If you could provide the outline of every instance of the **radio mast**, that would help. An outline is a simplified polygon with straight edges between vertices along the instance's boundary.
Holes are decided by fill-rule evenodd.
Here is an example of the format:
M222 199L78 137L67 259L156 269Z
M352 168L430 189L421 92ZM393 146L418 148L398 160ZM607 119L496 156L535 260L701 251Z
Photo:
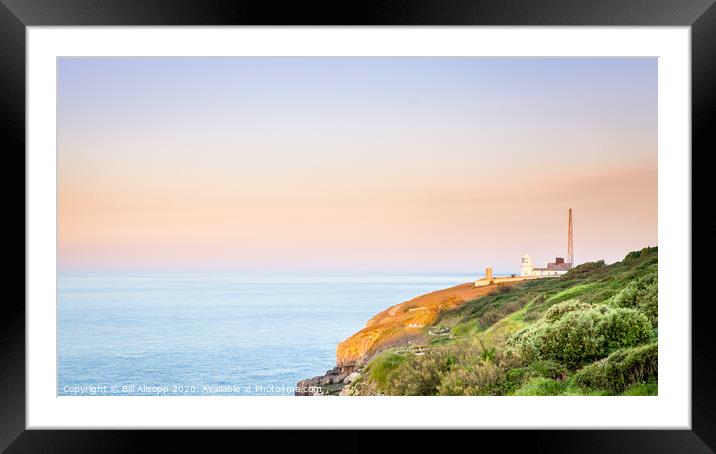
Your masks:
M570 207L569 211L568 228L568 236L567 255L567 259L573 268L575 266L574 259L573 233L573 223L572 210Z

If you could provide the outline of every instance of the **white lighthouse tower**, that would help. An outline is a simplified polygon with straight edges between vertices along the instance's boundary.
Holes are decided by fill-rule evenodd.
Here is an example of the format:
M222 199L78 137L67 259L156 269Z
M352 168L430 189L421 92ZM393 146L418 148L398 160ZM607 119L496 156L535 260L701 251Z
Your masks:
M531 276L533 272L533 265L530 257L526 252L522 257L521 264L521 268L520 272L521 276Z

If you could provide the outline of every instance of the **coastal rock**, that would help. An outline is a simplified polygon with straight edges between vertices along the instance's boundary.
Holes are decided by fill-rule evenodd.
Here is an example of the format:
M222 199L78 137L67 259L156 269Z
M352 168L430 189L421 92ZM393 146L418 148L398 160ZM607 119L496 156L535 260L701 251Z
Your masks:
M297 396L321 396L321 387L317 381L322 377L313 377L313 378L301 380L297 384L296 390L294 394Z
M326 374L303 380L297 383L295 394L297 396L313 396L338 395L345 385L344 380L352 371L352 369L337 366L325 372Z
M353 382L360 374L357 372L353 372L344 378L343 381L345 384L349 384Z

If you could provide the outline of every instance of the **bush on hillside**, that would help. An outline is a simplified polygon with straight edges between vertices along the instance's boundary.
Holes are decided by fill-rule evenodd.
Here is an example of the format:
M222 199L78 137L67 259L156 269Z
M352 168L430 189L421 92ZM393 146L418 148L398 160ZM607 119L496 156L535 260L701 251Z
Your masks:
M423 354L419 355L413 353L406 355L405 359L389 376L385 383L379 387L385 394L392 395L435 395L440 382L441 373L449 369L454 361L447 354L443 354L441 349L437 349L429 354Z
M473 342L463 342L455 344L436 346L419 353L409 353L399 365L391 371L384 385L379 387L382 392L389 395L479 395L498 394L507 370L520 366L520 358L500 349L488 348Z
M569 312L588 309L592 307L590 304L583 303L576 299L566 301L560 304L557 304L549 308L544 314L543 319L548 322L553 322L557 320Z
M607 357L583 368L574 375L574 383L583 387L597 389L604 389L614 393L619 393L633 385L649 382L655 382L658 377L658 344L654 343L636 347L617 350Z
M436 346L421 352L415 352L406 354L403 361L389 374L384 384L379 387L385 394L394 395L437 395L442 376L458 365L469 365L479 363L485 350L472 342L462 342L443 346Z
M620 291L609 299L607 303L615 307L630 308L638 309L648 316L650 321L654 326L658 326L658 275L656 271L647 275L635 282L630 282Z
M551 360L539 360L529 364L527 367L528 373L533 376L537 376L555 379L562 378L567 372L563 365Z
M396 369L404 360L404 356L395 353L390 351L386 351L375 357L369 364L367 369L371 378L377 382L379 386L385 386L392 371Z
M653 254L656 254L658 251L658 247L646 247L642 249L637 251L631 251L625 256L624 261L629 261L633 260Z
M505 394L511 394L517 389L521 387L528 381L534 378L563 379L567 372L566 368L562 365L554 361L548 360L537 360L521 367L515 367L508 369L505 376L505 380L503 384L503 390Z
M491 361L481 361L479 364L467 366L461 365L453 368L444 374L437 389L439 395L467 396L488 395L498 395L500 390L499 384L504 380L505 372L503 369Z
M598 261L590 262L586 262L577 266L573 268L568 271L567 276L576 276L592 272L593 271L605 267L606 265L604 260L600 260Z
M603 322L600 330L603 334L606 342L606 353L610 353L621 348L630 347L642 344L649 341L652 335L652 326L647 317L639 311L626 308L618 308L607 312L606 318Z
M532 325L514 334L508 341L508 345L518 350L523 357L529 361L540 359L548 359L557 361L572 369L606 356L615 349L634 346L647 341L651 336L651 324L646 316L637 310L624 308L613 308L602 305L583 305L578 302L570 301L553 306L543 318Z

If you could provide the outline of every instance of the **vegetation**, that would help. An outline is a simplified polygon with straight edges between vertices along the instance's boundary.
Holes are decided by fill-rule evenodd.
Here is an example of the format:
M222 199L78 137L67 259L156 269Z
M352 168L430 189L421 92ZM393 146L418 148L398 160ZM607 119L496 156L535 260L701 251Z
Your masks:
M559 278L531 280L512 286L498 286L490 294L443 313L433 326L450 327L450 334L421 346L396 347L380 354L370 361L359 381L374 393L395 395L657 395L658 351L657 345L658 307L658 252L656 247L631 252L620 262L608 266L602 261L581 264Z
M386 387L388 378L392 371L404 361L404 357L393 352L388 351L377 356L370 364L368 370L371 378L381 387Z
M574 377L574 381L577 385L590 388L604 389L616 393L621 392L630 387L656 380L658 371L657 357L658 353L657 342L632 348L617 350L606 358L589 365L578 371Z
M591 305L574 300L554 306L548 310L542 319L514 334L508 341L508 345L515 347L524 359L549 359L554 360L572 369L604 357L613 351L623 347L630 347L648 341L651 336L652 328L647 316L637 310L621 308L614 309L604 305Z
M561 394L565 386L564 382L542 377L537 377L531 379L520 388L514 392L514 395L529 396L534 396L557 395Z

